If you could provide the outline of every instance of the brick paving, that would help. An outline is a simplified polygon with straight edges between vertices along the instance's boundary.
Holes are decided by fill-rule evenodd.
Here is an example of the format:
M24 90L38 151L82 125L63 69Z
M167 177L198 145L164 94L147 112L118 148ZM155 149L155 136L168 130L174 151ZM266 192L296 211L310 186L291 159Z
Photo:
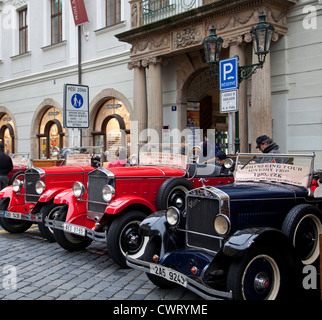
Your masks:
M0 300L201 300L198 296L183 288L177 288L166 290L157 287L149 281L145 273L132 269L122 269L110 259L105 244L94 242L84 251L69 252L60 247L57 243L50 243L41 237L37 227L33 227L26 232L21 234L11 234L0 230ZM11 271L10 267L14 267L17 276L16 287L10 279Z

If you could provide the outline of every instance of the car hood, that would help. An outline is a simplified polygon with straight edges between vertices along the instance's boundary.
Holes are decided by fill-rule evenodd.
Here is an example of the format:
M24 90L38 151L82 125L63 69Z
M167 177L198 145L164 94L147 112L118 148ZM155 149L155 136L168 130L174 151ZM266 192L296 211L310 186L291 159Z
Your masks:
M307 191L305 188L296 186L279 183L256 182L244 182L242 183L235 183L216 187L224 192L230 196L230 200L234 200L243 199L243 200L250 199L255 199L266 198L264 199L273 198L294 198L297 196L303 196L307 195Z
M56 167L41 167L37 169L39 169L43 171L46 175L52 175L69 174L73 173L74 174L81 174L86 172L87 173L94 170L95 169L91 166L61 166ZM31 172L38 168L30 168L27 172L27 173Z
M132 167L118 167L108 168L108 170L114 174L116 178L119 177L129 177L127 178L143 177L154 178L154 177L158 178L171 177L183 177L186 175L186 171L182 169L169 167L155 166L147 167L149 166L136 166Z

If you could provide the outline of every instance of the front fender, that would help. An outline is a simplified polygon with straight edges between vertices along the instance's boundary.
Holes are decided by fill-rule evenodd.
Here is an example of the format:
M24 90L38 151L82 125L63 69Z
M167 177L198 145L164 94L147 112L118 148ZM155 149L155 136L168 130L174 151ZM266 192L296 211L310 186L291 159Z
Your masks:
M124 196L116 198L116 199L107 205L105 212L107 214L116 214L123 211L123 210L132 205L141 205L145 206L151 210L151 212L155 212L156 210L155 206L150 202L143 198L129 195L130 196Z
M62 187L59 187L55 188L50 188L50 189L45 191L40 197L38 201L39 202L47 202L54 198L57 195L62 192L66 190L67 189Z
M12 206L21 205L25 204L24 189L23 187L19 194L15 192L14 193L12 186L8 186L1 190L0 195L0 199L4 199L9 198L9 207Z
M179 234L176 230L171 228L168 223L166 219L166 215L165 214L166 210L161 210L150 215L142 221L140 225L140 229L143 235L151 238L156 237L160 239L161 243L160 257L162 257L168 252L180 248L184 246L184 233Z
M246 228L248 229L239 230L234 233L225 243L223 249L223 253L228 256L233 257L241 257L251 248L255 245L259 243L266 243L271 246L275 246L278 248L286 247L290 250L294 249L289 240L280 230L272 228Z
M87 210L86 201L84 201L85 197L87 200L87 194L86 192L81 200L76 198L72 190L73 189L63 189L65 190L55 196L54 201L55 204L64 204L68 205L68 209L66 218L66 222L67 222L71 223L75 218L76 217L80 215L84 215L87 216Z

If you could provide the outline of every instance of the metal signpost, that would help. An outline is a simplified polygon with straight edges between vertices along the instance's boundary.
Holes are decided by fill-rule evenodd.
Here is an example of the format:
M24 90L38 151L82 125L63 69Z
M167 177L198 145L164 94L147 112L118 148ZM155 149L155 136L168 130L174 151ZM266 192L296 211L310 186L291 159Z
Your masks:
M239 87L238 78L238 57L237 57L227 59L219 61L219 71L220 93L220 113L229 113L229 135L228 150L229 154L233 154L233 112L238 112L238 85Z

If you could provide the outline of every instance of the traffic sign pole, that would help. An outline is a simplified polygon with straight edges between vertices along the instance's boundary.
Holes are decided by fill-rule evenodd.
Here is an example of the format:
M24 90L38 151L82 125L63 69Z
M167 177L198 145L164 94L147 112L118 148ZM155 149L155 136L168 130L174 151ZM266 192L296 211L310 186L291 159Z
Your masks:
M228 153L233 154L233 124L234 120L233 113L238 113L238 90L239 84L238 79L238 58L236 55L235 57L219 61L219 71L220 93L220 113L229 113Z

